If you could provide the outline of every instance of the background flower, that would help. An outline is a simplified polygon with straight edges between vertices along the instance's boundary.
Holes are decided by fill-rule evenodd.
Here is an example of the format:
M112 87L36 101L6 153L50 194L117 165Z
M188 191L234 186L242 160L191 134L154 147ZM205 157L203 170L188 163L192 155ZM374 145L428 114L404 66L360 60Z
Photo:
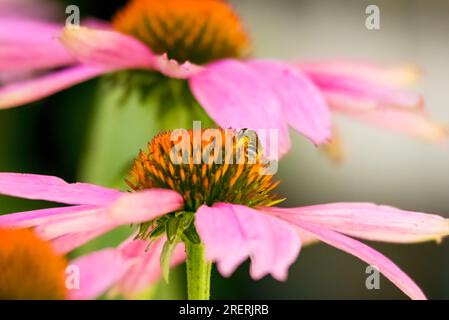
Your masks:
M318 145L331 141L329 108L377 125L436 142L447 139L447 129L430 120L424 108L423 99L416 93L400 90L391 84L397 85L416 79L416 72L410 67L399 67L392 70L385 67L353 62L284 63L280 61L242 60L250 45L243 23L226 2L211 0L200 2L189 0L171 0L161 3L154 0L132 0L114 16L110 27L105 24L92 28L67 26L63 32L54 31L59 26L27 22L22 20L3 21L3 29L16 29L21 31L10 39L8 35L2 36L6 51L3 57L4 65L1 69L12 68L44 69L66 66L65 70L57 70L31 80L12 84L0 90L0 107L7 108L14 107L37 100L97 76L117 71L134 69L160 72L167 77L187 80L192 94L211 118L221 127L246 128L275 128L279 130L279 154L284 155L291 146L287 128L291 127ZM42 39L34 39L32 29L39 29ZM21 50L21 55L8 53Z
M66 259L60 254L54 251L51 244L42 240L30 230L26 229L18 229L0 228L0 266L2 272L0 276L0 299L5 300L61 300L67 298L66 277L65 278L66 264Z

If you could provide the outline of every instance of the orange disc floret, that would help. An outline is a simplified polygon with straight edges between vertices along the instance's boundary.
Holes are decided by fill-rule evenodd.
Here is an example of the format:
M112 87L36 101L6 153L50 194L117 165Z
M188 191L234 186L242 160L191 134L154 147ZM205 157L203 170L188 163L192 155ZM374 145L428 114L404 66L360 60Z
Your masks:
M116 30L136 37L148 45L154 53L161 54L166 53L168 57L183 62L187 61L202 64L215 60L226 58L239 58L248 54L250 46L250 41L241 21L232 8L225 0L131 0L124 8L117 13L113 20L113 25Z
M225 202L248 205L253 207L274 205L282 200L271 193L280 182L273 180L273 175L263 173L267 165L264 161L263 152L258 146L259 142L256 133L249 131L223 130L214 129L215 135L210 135L207 128L200 131L183 130L184 135L178 135L173 132L167 132L157 135L148 145L148 150L140 152L129 175L127 182L130 187L135 191L153 188L165 188L175 190L183 196L186 210L195 212L198 207L204 204L211 205L216 202Z
M0 299L16 300L17 299L35 300L66 299L65 274L66 262L65 258L56 254L53 250L50 244L40 239L30 229L0 229Z

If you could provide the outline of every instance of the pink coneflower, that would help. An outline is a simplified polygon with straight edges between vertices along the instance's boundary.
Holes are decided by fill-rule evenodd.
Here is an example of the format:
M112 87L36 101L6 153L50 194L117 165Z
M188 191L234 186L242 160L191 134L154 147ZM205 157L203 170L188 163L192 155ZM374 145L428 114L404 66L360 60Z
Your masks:
M423 108L422 98L415 93L398 89L394 86L416 79L416 70L411 66L383 67L361 62L331 61L303 63L248 59L250 40L244 29L241 21L226 1L218 0L169 0L165 1L147 0L131 0L114 18L111 25L106 24L99 28L80 28L68 27L61 33L61 26L43 22L14 19L4 19L0 24L0 43L5 50L0 51L0 70L7 71L11 69L38 70L58 69L31 80L15 83L0 89L0 108L10 108L39 99L99 75L125 70L139 69L161 73L167 77L185 79L189 84L190 91L212 119L221 127L264 129L279 128L280 155L290 148L289 126L307 137L316 144L326 143L331 137L330 111L342 112L358 119L437 142L446 137L445 129L429 120Z
M219 272L225 276L230 276L238 266L249 257L251 261L250 275L256 280L270 274L277 280L286 280L289 266L297 259L302 242L301 233L311 235L326 243L351 254L375 266L391 281L412 299L425 299L424 294L407 275L385 256L349 236L368 240L398 243L410 243L433 240L438 241L449 233L449 223L443 217L366 203L338 203L292 208L274 206L283 201L271 192L277 185L272 176L260 174L265 165L261 161L226 161L220 164L214 162L193 164L191 151L199 146L188 141L190 160L188 164L173 164L172 150L176 144L168 132L157 136L149 144L148 152L141 152L135 162L127 181L133 192L129 193L83 183L69 184L56 177L11 173L0 173L0 194L65 203L72 206L11 214L0 217L0 227L33 228L38 235L52 242L58 252L67 252L120 225L132 224L138 228L133 236L117 248L108 248L79 258L70 263L80 268L81 281L79 290L73 290L72 298L92 298L106 291L129 295L143 289L160 276L159 256L163 272L168 268L169 262L178 263L184 258L182 250L177 244L184 243L186 252L188 288L189 299L205 299L209 297L209 279L211 262L216 262ZM232 143L233 156L238 145L248 145L246 138L236 135ZM259 149L253 156L259 160L263 157ZM202 151L208 145L208 141L201 141ZM222 155L227 152L222 144Z

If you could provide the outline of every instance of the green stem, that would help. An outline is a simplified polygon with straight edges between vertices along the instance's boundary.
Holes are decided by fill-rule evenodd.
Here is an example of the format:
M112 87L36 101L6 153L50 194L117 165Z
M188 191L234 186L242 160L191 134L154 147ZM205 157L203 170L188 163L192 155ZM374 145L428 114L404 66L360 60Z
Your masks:
M188 294L188 300L209 300L210 296L211 263L206 261L205 256L204 244L195 244L189 241L185 241L186 253L187 280Z

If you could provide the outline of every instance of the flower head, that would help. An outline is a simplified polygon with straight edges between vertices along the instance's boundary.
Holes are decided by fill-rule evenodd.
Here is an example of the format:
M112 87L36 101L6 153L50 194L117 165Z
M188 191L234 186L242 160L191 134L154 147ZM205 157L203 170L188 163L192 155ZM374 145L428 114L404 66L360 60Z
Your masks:
M241 58L249 52L250 41L241 21L228 3L222 0L170 0L161 2L156 0L132 0L121 10L117 13L112 22L112 26L116 30L134 37L146 44L155 54L166 54L171 58L182 63L188 61L198 64L204 64L216 60L227 58Z
M0 194L61 202L72 206L0 216L0 227L32 227L39 236L51 241L58 251L67 252L120 225L131 224L139 226L136 233L118 248L109 248L80 258L72 263L77 264L87 279L81 285L81 290L71 295L77 298L91 298L107 290L129 293L148 285L162 273L155 261L161 252L166 252L164 242L174 244L172 263L179 263L184 257L176 239L189 243L204 243L207 261L217 262L218 270L227 277L247 258L251 259L251 277L258 279L268 274L279 280L285 280L290 266L298 256L302 240L300 233L305 233L355 256L375 266L389 279L409 296L416 299L426 298L418 286L390 260L378 252L353 238L400 243L409 243L440 239L449 234L449 222L440 216L400 210L395 208L367 203L338 203L292 208L283 208L274 206L278 198L272 195L271 176L251 171L258 165L246 163L249 158L244 158L244 165L212 164L194 163L195 140L173 140L171 134L165 133L156 137L149 145L149 151L140 153L129 178L129 183L134 192L126 193L88 184L68 184L55 177L6 173L0 173ZM188 164L180 164L175 161L179 153L172 150L184 150L188 144ZM232 139L232 151L241 143L246 144L247 139ZM222 141L225 130L219 130L217 141ZM196 134L189 131L188 136L192 137ZM215 155L210 148L206 153Z
M65 285L65 275L66 261L64 257L55 253L50 244L38 238L31 230L21 229L1 229L0 230L0 300L9 299L13 300L22 299L65 299L67 292Z
M13 107L39 99L99 75L125 70L144 70L156 72L168 77L186 80L189 84L188 88L213 121L222 127L261 129L275 128L279 130L280 156L286 153L290 146L289 126L318 145L327 144L332 138L331 111L342 113L366 122L414 136L437 142L447 139L447 131L445 127L431 121L423 107L423 98L414 92L398 88L397 84L403 84L416 78L416 69L411 67L385 67L362 62L346 61L328 61L291 63L276 61L245 59L250 43L241 22L228 2L220 0L170 0L166 1L146 0L131 0L115 17L111 25L91 25L86 22L84 27L63 29L57 25L46 23L4 19L0 25L0 30L15 29L17 33L0 33L0 43L9 48L0 54L0 71L16 68L38 70L59 69L40 77L11 84L0 89L0 109ZM20 56L10 52L21 52Z
M218 135L210 137L215 140L202 139L195 147L194 142L194 130L185 131L188 135L187 139L173 139L172 132L167 132L154 137L148 145L148 152L141 151L138 157L135 161L128 180L128 185L135 191L153 188L163 188L177 191L184 199L185 210L195 211L203 204L211 205L216 202L229 202L253 206L269 206L280 201L270 193L280 183L272 181L273 175L262 175L261 173L266 165L263 161L263 154L261 148L251 146L250 136L243 130L239 134L234 130L221 130L213 130ZM204 129L197 134L202 138L209 129ZM172 152L177 145L182 145L176 155ZM187 151L188 155L182 163L183 151ZM213 148L207 149L213 144ZM204 156L208 150L207 157ZM208 161L204 162L205 157Z

